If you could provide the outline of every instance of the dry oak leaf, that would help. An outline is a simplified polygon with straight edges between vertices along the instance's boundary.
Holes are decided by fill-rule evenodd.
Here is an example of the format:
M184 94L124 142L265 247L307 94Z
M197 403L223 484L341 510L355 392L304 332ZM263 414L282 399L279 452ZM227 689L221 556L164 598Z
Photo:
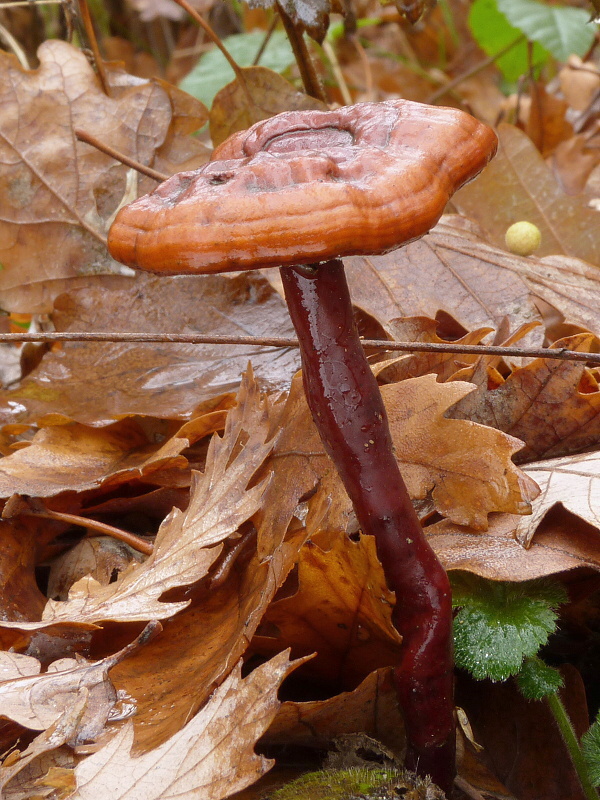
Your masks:
M345 734L362 733L372 737L396 753L401 753L405 743L403 721L393 681L393 667L387 667L372 672L352 691L339 694L325 700L303 702L287 701L283 703L260 743L267 746L278 745L325 749L329 747L333 739Z
M489 293L497 286L508 287L506 295L509 300L511 329L515 328L513 320L522 316L523 303L531 303L538 296L555 308L568 320L592 331L600 330L600 274L597 267L580 259L559 255L540 258L534 256L520 257L487 244L473 226L460 217L446 216L426 238L455 271L459 280L463 280L470 294L469 272L463 266L469 266L480 273L482 280L487 280ZM528 339L527 346L535 343ZM455 307L463 308L459 301ZM462 322L468 328L473 327L467 323ZM521 292L524 284L527 292ZM538 340L536 345L541 346L542 341ZM457 318L462 321L462 317L456 313ZM538 330L543 336L543 328Z
M206 344L73 342L46 354L39 365L16 388L0 393L0 418L6 422L33 423L55 414L88 425L106 425L123 415L143 415L170 419L187 418L205 408L211 411L220 400L228 401L231 392L236 392L249 360L264 390L286 390L300 363L297 348L277 348L265 346ZM261 275L245 273L233 278L219 275L170 277L139 274L134 278L103 276L88 279L88 286L58 297L52 319L58 331L83 331L219 334L233 336L291 336L294 332L285 303Z
M530 476L535 479L540 488L541 492L532 509L532 515L526 520L519 520L515 530L515 536L518 542L525 547L529 546L541 522L550 509L559 504L572 513L600 530L600 451L586 453L541 461L528 464L525 471Z
M291 646L294 656L305 656L316 652L317 656L305 665L303 674L316 675L341 688L353 688L373 670L398 662L401 638L391 622L393 596L386 587L381 565L377 557L373 537L362 537L354 543L341 531L327 553L309 540L300 551L298 566L298 589L296 593L272 604L267 610L261 627L252 643L252 649L268 655Z
M254 753L254 745L273 718L279 706L277 691L282 681L296 664L289 662L287 653L283 653L256 669L245 679L241 679L241 663L237 666L213 694L205 706L178 732L160 746L137 757L132 757L133 727L130 722L105 746L76 766L77 791L71 796L73 800L195 800L221 800L255 782L271 767L273 762Z
M0 497L9 497L12 493L37 497L52 497L64 491L80 492L100 487L114 487L135 479L150 480L153 472L166 467L185 467L188 461L180 454L189 444L188 438L178 436L178 426L158 420L153 425L151 419L146 426L134 419L125 419L105 428L93 428L75 423L44 428L36 433L30 445L0 460Z
M593 375L581 362L565 361L539 358L512 372L501 385L488 391L485 363L481 363L480 376L474 375L473 382L477 384L478 389L465 397L449 412L453 418L466 419L496 428L522 440L526 446L514 457L518 463L564 455L588 448L600 441L600 390ZM591 334L584 333L562 339L554 343L553 348L589 352L598 340ZM585 393L578 388L584 378L586 386Z
M505 231L514 221L525 220L535 223L543 237L538 256L562 254L580 258L592 264L600 265L600 239L597 234L600 218L599 212L589 207L587 196L574 197L565 194L532 141L516 127L502 123L498 129L500 145L498 154L478 179L455 194L452 203L463 213L476 221L496 245L503 248Z
M19 753L16 759L11 758L16 751L12 751L0 767L0 796L5 800L28 800L37 794L30 784L33 771L41 766L42 758L69 742L74 740L89 699L89 690L83 686L76 696L71 698L61 715L46 729L32 740L25 749ZM36 780L42 777L46 770L42 770L42 774L36 774ZM75 789L74 780L71 788ZM6 785L13 782L11 786Z
M153 162L154 151L165 143L173 117L172 99L162 86L117 73L112 98L104 95L94 71L83 53L65 42L54 40L43 43L39 50L40 68L25 72L12 54L0 51L0 243L0 261L4 267L0 279L0 305L7 310L50 312L52 296L64 289L65 281L104 272L129 273L109 257L105 244L106 233L118 205L128 193L134 199L138 190L130 184L138 180L131 170L75 138L74 127L87 130L106 143L146 164Z
M425 528L428 539L445 568L469 571L491 580L514 581L524 581L549 576L569 570L584 568L600 571L600 544L598 530L558 505L547 513L537 528L530 547L526 550L515 538L515 529L521 518L511 514L491 514L488 530L483 534L444 520Z
M209 446L204 473L194 473L189 504L185 512L175 507L159 528L152 554L141 564L133 563L112 583L104 587L88 575L72 585L67 601L49 600L38 623L0 623L7 626L30 630L58 623L96 623L107 620L129 622L168 618L188 606L189 602L160 602L160 596L171 588L189 585L203 578L220 555L225 540L237 531L238 527L255 513L261 502L266 485L266 479L251 488L247 485L270 451L272 443L266 440L269 424L267 407L252 376L249 372L238 394L238 404L228 415L223 438L214 435Z
M411 498L421 500L430 494L436 509L456 524L468 525L478 530L486 530L488 513L500 511L522 514L530 514L530 504L539 492L534 480L513 464L511 457L523 445L520 441L502 432L470 421L447 419L445 414L455 403L473 389L472 384L457 381L444 384L437 383L435 375L425 375L381 387L398 461ZM338 499L343 488L336 474L329 472L322 481L312 503L323 497L330 497L333 506L343 510L344 504ZM330 517L327 524L336 528L341 524Z
M436 374L440 383L448 380L464 365L474 362L478 357L477 355L460 354L444 352L419 353L405 354L405 355L374 364L373 370L380 380L386 383L392 383L425 374ZM449 344L450 342L441 338L437 333L438 321L425 317L410 317L390 320L386 327L394 340L399 341ZM493 328L485 327L469 332L460 338L452 340L452 344L471 345L479 345L488 334L493 332Z
M136 650L157 632L160 627L158 623L151 623L132 643L113 655L96 662L89 662L84 659L63 658L53 662L44 674L40 674L41 664L35 659L25 655L7 652L0 653L0 715L32 730L45 730L55 723L64 712L78 700L81 692L85 691L86 701L77 726L70 741L72 745L96 739L103 731L109 715L118 701L118 695L108 676L109 670Z
M489 258L483 260L472 246L473 233L460 229L465 222L458 217L453 228L448 226L448 221L454 218L446 216L430 233L416 241L385 255L344 259L354 304L372 315L387 329L387 323L394 318L421 316L436 318L440 311L456 320L467 331L482 327L500 328L504 319L508 318L511 331L522 325L541 318L529 285L516 271L509 272ZM530 332L524 341L524 346L541 346L543 342L543 330L539 329ZM460 248L464 240L468 248Z

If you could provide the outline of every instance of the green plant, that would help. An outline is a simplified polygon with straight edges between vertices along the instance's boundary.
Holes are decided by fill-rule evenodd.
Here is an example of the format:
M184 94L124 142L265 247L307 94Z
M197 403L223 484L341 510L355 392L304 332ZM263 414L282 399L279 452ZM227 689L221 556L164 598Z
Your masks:
M556 628L558 607L567 601L566 593L560 584L544 579L517 583L488 581L471 573L452 573L453 605L458 608L454 622L455 664L469 671L477 680L503 681L514 675L521 693L529 700L546 700L566 745L586 796L590 800L597 800L598 795L593 785L600 784L600 721L596 721L580 745L558 692L562 685L562 678L559 672L542 661L536 654Z

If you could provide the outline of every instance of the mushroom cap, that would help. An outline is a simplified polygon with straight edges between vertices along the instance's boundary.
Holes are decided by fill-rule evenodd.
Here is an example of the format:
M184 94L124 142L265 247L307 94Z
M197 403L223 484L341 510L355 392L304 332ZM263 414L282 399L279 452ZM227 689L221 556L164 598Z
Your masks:
M341 256L381 254L423 235L435 225L453 192L476 176L496 152L497 137L489 127L459 110L396 100L377 103L363 103L328 111L296 111L281 113L229 138L215 150L210 161L199 170L175 174L150 193L120 210L109 232L108 244L112 257L130 266L165 274L210 273L317 262Z

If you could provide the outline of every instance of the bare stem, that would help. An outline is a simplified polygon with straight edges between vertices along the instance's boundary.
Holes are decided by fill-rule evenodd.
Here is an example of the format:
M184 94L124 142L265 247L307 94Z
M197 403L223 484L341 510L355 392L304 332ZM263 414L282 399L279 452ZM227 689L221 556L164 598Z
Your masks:
M407 738L406 767L431 778L449 794L455 774L455 723L454 719L451 592L447 575L425 537L399 469L380 391L366 358L357 331L342 262L337 260L315 267L281 268L281 275L289 311L300 341L305 393L316 426L325 447L337 469L352 502L363 533L373 535L388 586L397 596L391 619L403 638L401 662L394 669L395 688L404 715Z
M322 86L317 74L302 32L295 24L282 6L278 2L277 9L289 40L297 63L306 93L311 96L325 103L328 102Z
M31 510L19 510L18 516L27 516L44 518L82 527L100 534L106 535L124 542L136 550L146 555L151 555L153 551L152 544L137 536L131 533L99 521L68 513L54 511L47 509L38 511L33 509Z
M93 53L99 80L103 91L109 98L111 95L111 91L102 56L100 51L88 5L87 0L79 0L79 7L81 16L88 40Z
M132 343L212 344L223 345L286 347L299 347L298 339L290 337L272 337L232 336L213 334L186 334L127 332L23 332L17 333L0 334L0 343L15 344L26 342L70 342L74 341ZM487 355L505 357L518 357L543 358L600 364L600 353L574 351L564 348L524 348L509 346L466 345L447 343L406 342L386 340L359 339L364 348L404 352L451 353L469 355Z
M94 147L105 154L147 176L159 182L166 180L169 176L159 172L133 159L117 150L102 142L92 135L87 132L80 129L73 129L77 139Z

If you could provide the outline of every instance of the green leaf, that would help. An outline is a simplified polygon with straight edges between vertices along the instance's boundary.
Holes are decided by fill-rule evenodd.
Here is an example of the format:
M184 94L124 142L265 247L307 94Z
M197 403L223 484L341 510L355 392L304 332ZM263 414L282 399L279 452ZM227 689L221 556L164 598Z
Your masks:
M514 42L517 43L502 56L496 60L496 64L502 72L505 79L511 83L516 82L520 76L526 73L529 67L527 41L522 38L523 32L509 23L505 15L498 10L496 0L475 0L469 12L468 22L475 39L487 55L494 56ZM535 69L544 65L549 57L549 53L541 45L536 43L533 48L532 57L532 62Z
M559 671L554 668L546 665L540 658L525 658L522 668L517 677L517 682L520 690L525 697L530 700L540 700L550 694L556 693L563 685L564 681Z
M218 49L213 49L204 55L195 67L179 84L180 88L203 102L210 107L217 92L232 81L235 76L231 67ZM236 62L243 67L252 65L266 34L262 31L253 31L249 33L233 35L224 39L223 44ZM293 53L285 32L281 31L274 31L260 59L260 65L280 73L286 70L295 61Z
M589 11L579 8L549 5L532 0L497 0L498 9L514 27L523 32L531 41L540 43L560 61L566 61L570 54L584 55L592 45L596 30L595 24L589 20Z
M457 666L467 670L478 680L488 678L494 681L501 681L520 672L524 657L534 656L555 629L557 616L555 609L567 599L559 584L544 580L517 583L493 582L468 573L453 573L451 577L453 589L453 605L459 607L454 623L455 658Z
M590 780L594 786L600 786L600 712L589 729L583 736L581 740L581 746L584 759L588 768Z

